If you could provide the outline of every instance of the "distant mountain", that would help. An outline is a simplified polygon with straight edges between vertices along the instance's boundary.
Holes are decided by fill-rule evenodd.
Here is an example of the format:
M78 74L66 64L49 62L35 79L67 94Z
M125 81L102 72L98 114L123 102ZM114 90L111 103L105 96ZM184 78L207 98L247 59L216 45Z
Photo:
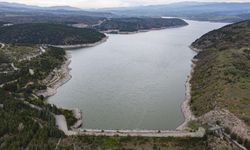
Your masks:
M37 9L38 10L60 10L75 11L81 11L82 9L74 7L68 6L58 6L46 7L42 7L31 5L22 4L18 3L12 3L4 2L0 2L0 10L4 10L2 9L9 10L16 9L16 11L21 9L22 10L27 10L25 11Z
M68 6L55 6L51 7L47 7L46 9L46 7L43 9L56 10L61 10L74 11L82 11L82 9L74 7Z
M83 24L88 26L97 24L101 21L102 21L107 17L113 16L114 15L108 12L93 12L82 10L82 9L69 6L63 6L43 7L35 6L16 3L0 2L0 22L7 22L15 24L28 23L49 23L70 24Z
M40 7L37 6L29 5L17 3L2 2L0 2L0 7L1 11L3 9L11 9L15 8L24 9L36 9Z
M153 5L145 6L129 7L115 8L95 9L91 9L85 10L69 6L63 6L43 7L14 3L0 2L0 21L16 22L17 23L22 22L26 23L33 22L40 22L53 21L57 23L62 23L68 22L77 23L81 23L93 25L100 23L104 18L125 17L156 17L167 16L187 19L203 21L228 22L236 22L244 20L250 19L250 2L246 3L227 2L185 2L175 3L163 5ZM95 17L99 17L94 21L88 18L83 21L82 16Z
M246 19L250 19L248 17L246 18L241 17L241 13L242 14L250 13L250 3L240 3L210 2L181 2L179 3L175 3L164 5L157 5L143 6L133 7L117 8L101 9L98 11L105 11L113 13L118 15L125 16L166 16L179 17L196 20L209 21L217 21L230 22L234 22Z
M82 9L74 7L68 6L61 6L45 7L41 7L37 6L29 5L24 4L16 3L0 2L0 13L4 13L9 12L13 13L18 12L22 14L25 13L34 13L39 14L43 13L47 14L50 13L57 14L76 15L80 15L104 17L112 16L112 14L108 12L94 12L86 11Z

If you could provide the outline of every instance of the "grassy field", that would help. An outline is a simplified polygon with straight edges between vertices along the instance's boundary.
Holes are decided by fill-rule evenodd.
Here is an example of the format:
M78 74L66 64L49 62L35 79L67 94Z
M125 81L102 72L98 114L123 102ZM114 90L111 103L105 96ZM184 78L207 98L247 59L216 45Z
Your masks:
M250 125L250 62L250 21L245 21L239 23L233 24L211 32L203 36L191 45L194 47L203 50L196 56L199 60L196 64L195 72L191 81L192 87L192 93L191 106L192 110L196 116L200 116L216 108L226 108L243 120L249 125Z

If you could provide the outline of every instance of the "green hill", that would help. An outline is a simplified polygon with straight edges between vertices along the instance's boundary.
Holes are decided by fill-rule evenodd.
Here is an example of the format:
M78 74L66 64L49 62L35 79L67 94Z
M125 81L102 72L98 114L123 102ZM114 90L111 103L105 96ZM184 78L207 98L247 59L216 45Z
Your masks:
M192 45L193 46L199 49L207 49L211 48L224 49L234 48L249 47L250 45L250 21L248 20L249 21L245 21L226 26L218 30L215 30L208 33L204 35L200 38L195 41Z
M0 28L0 41L6 43L19 43L40 44L65 45L81 44L94 43L100 41L101 39L105 37L105 35L93 29L89 29L85 28L85 29L76 28L64 25L57 24L35 23L28 23L26 24L21 24L13 25L8 27L4 27Z
M228 25L220 29L212 31L204 35L192 44L193 47L202 50L196 57L198 60L193 74L193 78L191 82L192 86L192 93L191 107L196 116L200 116L208 112L217 108L225 108L246 122L246 124L250 125L250 62L250 20L230 25Z

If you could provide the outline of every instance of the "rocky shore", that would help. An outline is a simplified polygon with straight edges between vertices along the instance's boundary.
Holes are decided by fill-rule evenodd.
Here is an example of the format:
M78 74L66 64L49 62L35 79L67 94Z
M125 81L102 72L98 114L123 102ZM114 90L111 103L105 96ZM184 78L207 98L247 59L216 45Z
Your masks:
M53 72L50 73L47 78L42 81L44 85L47 85L47 89L45 90L38 91L36 94L39 96L41 95L47 98L56 94L57 93L57 89L64 84L69 81L72 77L70 74L71 67L70 69L69 66L71 62L70 58L71 58L70 54L66 51L66 57L65 55L66 60L65 61L59 69L54 69ZM94 43L87 44L71 45L52 45L50 46L62 48L66 50L74 49L81 48L91 47L96 46L103 43L107 41L108 37L106 37L101 40L101 41Z
M196 120L196 119L192 112L190 107L191 95L191 84L190 82L192 78L192 75L194 71L195 65L196 67L195 63L197 60L198 59L193 59L192 61L191 72L190 70L190 75L188 75L187 80L185 86L186 90L185 95L185 100L182 104L181 107L183 114L185 118L185 121L176 129L179 130L185 130L187 127L188 122L192 120Z
M70 70L69 66L71 62L70 58L72 57L70 55L67 51L66 54L66 60L60 69L55 69L43 82L47 85L47 89L42 91L38 91L37 94L37 95L41 95L47 98L56 94L57 93L57 89L64 84L69 81L72 77L70 74ZM83 122L82 117L82 113L80 109L76 108L71 110L73 112L74 116L77 120L75 124L71 127L69 127L67 126L67 122L64 115L56 115L56 123L59 129L63 131L67 135L72 135L73 133L70 129L79 129L82 125Z
M77 121L73 126L69 127L74 130L77 129L78 129L82 126L83 120L82 115L82 111L78 108L76 108L72 110L74 115L77 120Z
M70 57L71 59L71 57L68 52L66 55L66 60L61 67L62 68L57 69L57 68L53 70L47 78L42 81L43 83L43 84L47 85L47 89L45 90L38 91L36 94L39 96L43 96L43 97L47 98L56 94L57 93L57 89L71 79L70 70L69 66L71 62Z
M42 96L46 98L47 98L56 94L58 88L70 80L73 77L69 74L71 69L69 66L71 62L70 57L71 59L71 55L66 51L65 61L59 69L55 68L47 77L47 78L42 81L42 85L43 84L47 86L46 90L37 91L35 95ZM64 115L56 115L56 123L59 129L61 129L66 135L70 135L74 134L73 130L75 130L79 129L82 125L83 122L82 117L82 113L80 109L76 108L72 110L74 116L77 120L75 124L71 127L67 127L67 123ZM95 43L88 44L70 45L52 45L50 46L59 47L67 50L70 49L75 49L79 48L92 47L100 44L104 42L109 38L107 36L100 41ZM72 130L69 130L69 128L72 129Z

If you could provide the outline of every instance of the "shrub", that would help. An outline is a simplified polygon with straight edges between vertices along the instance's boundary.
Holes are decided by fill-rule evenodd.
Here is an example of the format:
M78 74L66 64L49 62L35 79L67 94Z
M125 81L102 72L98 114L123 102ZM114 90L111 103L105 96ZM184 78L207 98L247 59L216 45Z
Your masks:
M234 133L232 133L231 136L232 139L235 140L237 139L237 135Z
M225 133L230 134L231 132L231 130L227 127L224 128Z
M250 149L250 141L248 140L246 140L244 144L244 146L248 149Z
M218 125L222 124L221 123L221 121L217 120L216 123Z
M199 124L195 121L189 121L188 123L188 127L193 131L197 131L199 128Z
M242 145L244 143L244 139L239 136L238 135L237 142Z

